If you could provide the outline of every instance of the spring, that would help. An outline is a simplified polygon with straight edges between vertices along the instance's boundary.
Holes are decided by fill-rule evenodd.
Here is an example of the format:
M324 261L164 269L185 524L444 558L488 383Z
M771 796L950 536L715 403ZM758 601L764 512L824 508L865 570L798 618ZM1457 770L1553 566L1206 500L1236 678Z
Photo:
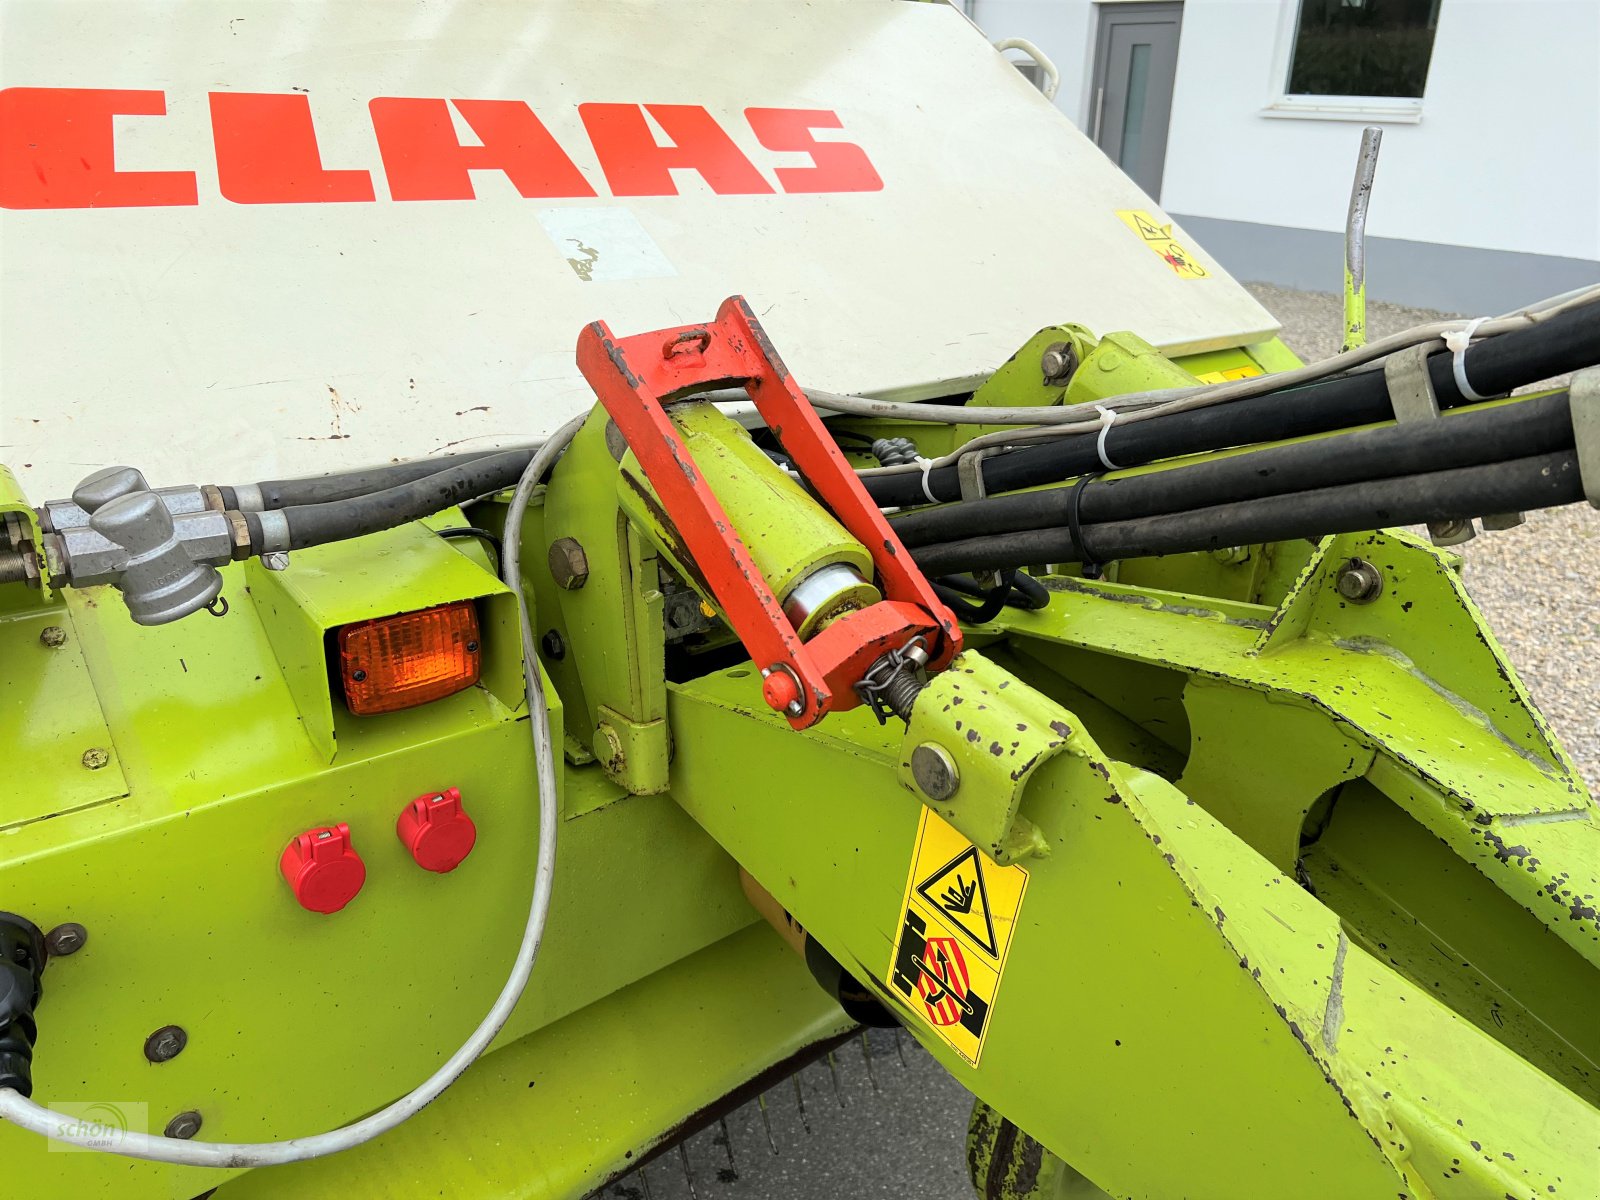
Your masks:
M918 456L917 446L910 439L901 437L876 439L871 445L870 450L882 466L898 466L915 462Z

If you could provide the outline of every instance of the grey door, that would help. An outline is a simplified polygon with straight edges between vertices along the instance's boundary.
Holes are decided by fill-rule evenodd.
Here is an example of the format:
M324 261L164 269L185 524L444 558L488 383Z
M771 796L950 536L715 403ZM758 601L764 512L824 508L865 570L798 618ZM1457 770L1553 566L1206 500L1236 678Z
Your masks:
M1091 135L1106 154L1152 197L1159 199L1166 148L1182 14L1181 2L1101 4L1093 81Z

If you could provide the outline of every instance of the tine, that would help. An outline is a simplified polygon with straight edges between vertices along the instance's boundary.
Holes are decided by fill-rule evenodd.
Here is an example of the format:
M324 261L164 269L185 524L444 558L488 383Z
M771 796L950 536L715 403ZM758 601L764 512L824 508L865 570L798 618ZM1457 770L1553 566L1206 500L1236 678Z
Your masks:
M803 1096L803 1092L799 1072L792 1076L798 1109L802 1124L808 1135L811 1131Z
M776 1157L779 1153L773 1134L765 1096L761 1094L757 1098L758 1103L772 1155Z
M642 1165L636 1172L637 1177L640 1179L643 1189L645 1200L654 1200L645 1170Z
M874 1092L882 1093L876 1077L871 1051L868 1031L864 1031L859 1040L869 1079Z
M902 1031L900 1027L896 1026L893 1030L893 1038L896 1051L902 1066L907 1068L909 1065L905 1056L902 1040Z
M737 1168L731 1143L731 1134L724 1116L719 1121L722 1137L721 1139L728 1159L729 1169L736 1172Z
M847 1108L839 1084L836 1059L834 1053L830 1051L826 1056L832 1080L832 1084L840 1109Z
M688 1157L685 1143L680 1141L678 1145L679 1156L684 1175L692 1200L698 1200L697 1191L695 1187L694 1180Z

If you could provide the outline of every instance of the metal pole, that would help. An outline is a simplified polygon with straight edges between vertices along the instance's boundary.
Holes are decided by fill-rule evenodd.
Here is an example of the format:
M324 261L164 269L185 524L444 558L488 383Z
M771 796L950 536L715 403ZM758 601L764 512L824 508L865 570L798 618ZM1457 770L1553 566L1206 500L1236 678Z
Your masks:
M1344 297L1344 335L1342 349L1346 351L1366 344L1366 290L1364 248L1366 219L1382 136L1381 127L1366 127L1363 132L1357 167L1348 208L1345 239Z

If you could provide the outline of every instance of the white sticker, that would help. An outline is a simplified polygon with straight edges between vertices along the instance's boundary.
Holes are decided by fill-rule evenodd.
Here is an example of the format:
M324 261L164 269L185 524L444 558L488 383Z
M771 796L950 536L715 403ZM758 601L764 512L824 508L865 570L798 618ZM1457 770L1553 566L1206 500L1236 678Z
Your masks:
M632 212L625 207L571 207L541 210L538 216L540 223L580 279L592 282L623 281L676 276L677 271Z

